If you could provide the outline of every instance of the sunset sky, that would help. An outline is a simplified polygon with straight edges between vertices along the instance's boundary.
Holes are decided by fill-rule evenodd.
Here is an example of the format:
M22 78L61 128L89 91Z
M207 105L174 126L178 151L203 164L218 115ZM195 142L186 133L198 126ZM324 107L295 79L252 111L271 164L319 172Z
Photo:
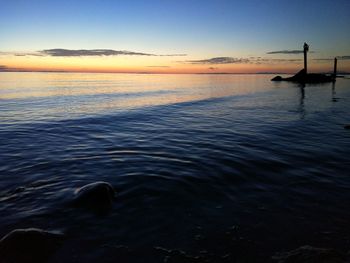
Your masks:
M0 71L54 71L184 73L224 72L232 73L281 72L293 73L302 67L303 56L301 52L304 41L310 44L309 63L310 72L331 71L335 55L339 58L338 66L341 71L350 71L350 0L329 0L307 1L303 0L249 1L220 0L152 1L120 1L116 0L76 1L2 0L0 12Z

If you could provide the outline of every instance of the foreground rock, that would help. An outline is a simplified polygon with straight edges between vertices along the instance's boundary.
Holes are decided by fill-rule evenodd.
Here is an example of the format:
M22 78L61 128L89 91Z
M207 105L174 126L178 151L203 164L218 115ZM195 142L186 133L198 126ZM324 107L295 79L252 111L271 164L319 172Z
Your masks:
M346 124L348 125L344 125L344 129L350 129L350 124Z
M63 241L64 235L61 233L32 228L26 229L17 229L11 232L4 237L0 241L0 263L43 263L47 261L55 252Z
M112 185L106 182L96 182L94 183L88 184L80 188L75 191L75 197L73 203L75 206L94 209L104 209L111 208L113 201L115 197L115 191Z
M346 255L334 249L317 248L310 246L303 246L297 249L287 252L278 253L271 258L276 262L281 263L344 263L349 262Z

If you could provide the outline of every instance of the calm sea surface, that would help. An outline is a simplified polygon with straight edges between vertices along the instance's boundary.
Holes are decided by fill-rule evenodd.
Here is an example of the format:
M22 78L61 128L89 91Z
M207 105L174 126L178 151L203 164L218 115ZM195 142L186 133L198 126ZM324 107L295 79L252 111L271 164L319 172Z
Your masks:
M51 262L133 262L164 262L164 255L175 248L189 255L206 257L211 262L265 262L277 251L290 250L306 244L348 250L350 246L350 131L343 128L345 124L350 124L350 79L340 79L334 84L308 85L304 88L296 84L270 82L271 75L166 75L43 73L0 73L0 237L14 229L32 227L63 231L68 237ZM73 209L68 205L76 188L95 181L107 181L117 189L118 195L109 213L98 214L82 209Z

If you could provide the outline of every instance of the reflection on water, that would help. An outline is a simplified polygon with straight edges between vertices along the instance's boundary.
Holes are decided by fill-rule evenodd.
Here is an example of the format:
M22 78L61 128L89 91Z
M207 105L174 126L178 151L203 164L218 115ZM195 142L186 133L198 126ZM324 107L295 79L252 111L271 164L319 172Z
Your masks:
M300 84L300 106L299 110L301 119L303 119L305 116L304 99L305 101L305 85L301 84Z
M270 88L267 77L259 76L252 77L245 75L226 76L216 75L171 75L119 74L89 74L67 73L2 73L0 85L0 99L6 110L11 110L12 117L33 119L50 118L61 118L85 116L88 114L92 114L138 108L148 106L163 105L236 95L256 92ZM31 110L26 112L25 116L20 115L24 108Z
M232 94L245 93L249 91L256 91L258 87L254 85L260 77L250 78L244 75L238 76L204 75L178 75L116 74L66 73L1 73L2 80L0 85L1 95L1 99L14 99L34 97L67 96L74 96L114 94L131 94L143 92L151 92L153 93L166 90L173 91L196 88L204 89L215 98L221 94ZM247 86L247 82L252 85Z
M232 262L267 262L277 251L290 250L306 244L321 247L335 247L348 251L350 209L350 133L342 127L349 122L350 96L349 81L341 79L334 84L300 86L292 83L275 83L270 81L271 76L259 75L158 75L35 73L0 73L0 237L16 228L34 227L65 232L68 237L51 263L64 262L168 262ZM76 188L95 181L108 181L119 192L109 214L99 215L67 206ZM195 257L190 258L170 249L180 249ZM182 257L183 261L171 261L173 255Z

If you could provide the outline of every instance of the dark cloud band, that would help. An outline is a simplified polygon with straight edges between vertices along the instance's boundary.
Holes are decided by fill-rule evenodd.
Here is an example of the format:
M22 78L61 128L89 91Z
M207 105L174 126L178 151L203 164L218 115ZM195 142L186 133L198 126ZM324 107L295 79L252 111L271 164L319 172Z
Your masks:
M69 49L62 49L58 48L56 49L48 49L42 50L35 52L0 52L0 55L28 56L41 56L64 57L72 57L95 56L122 56L120 55L129 56L187 56L187 54L155 54L139 52L128 51L124 51L109 49L81 49L77 50Z
M70 57L91 56L108 56L127 55L148 56L156 56L153 54L138 52L124 51L120 51L108 49L96 49L88 50L82 49L78 50L62 49L48 49L40 51L39 52L39 53L50 56L59 57Z
M186 63L193 64L214 64L212 65L219 64L232 64L243 63L247 63L250 61L247 59L238 58L228 57L214 57L214 58L198 60L189 60L185 61Z
M282 63L296 63L301 61L302 59L276 59L257 57L244 58L224 57L214 57L214 58L198 60L189 60L183 61L181 62L186 63L198 65L210 65L229 64L261 64Z
M303 52L303 50L283 50L279 51L272 51L265 53L268 54L292 54L290 55L298 54L302 54ZM315 51L308 51L308 53L315 53Z
M282 50L280 51L272 51L266 53L268 54L302 54L303 52L303 50Z
M127 51L123 51L108 49L95 49L89 50L83 49L79 50L61 49L49 49L45 50L39 51L39 53L46 55L57 57L71 57L92 56L118 56L122 55L135 56L186 56L186 54L174 54L162 55L147 53L139 52Z

